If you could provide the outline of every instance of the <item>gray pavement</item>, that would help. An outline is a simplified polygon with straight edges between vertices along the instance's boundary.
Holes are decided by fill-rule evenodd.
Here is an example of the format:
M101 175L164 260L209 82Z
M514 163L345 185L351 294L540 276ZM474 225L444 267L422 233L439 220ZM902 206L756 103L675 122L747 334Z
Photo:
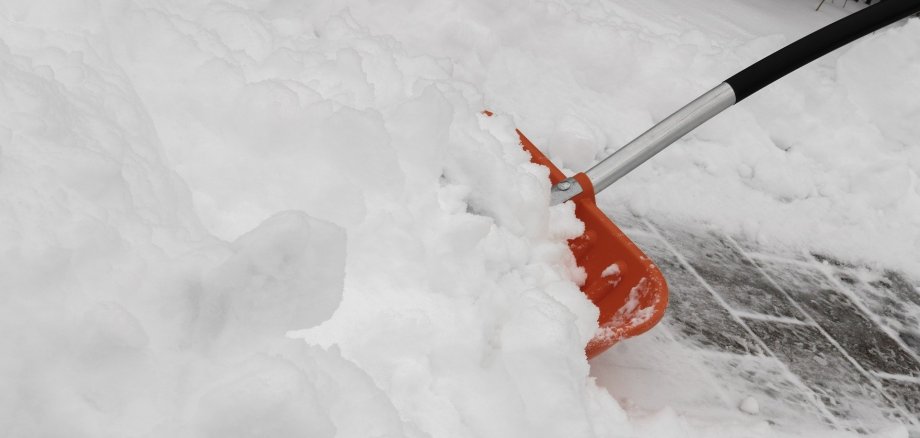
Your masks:
M895 271L857 266L817 254L768 250L711 230L689 231L681 227L614 215L614 220L660 266L670 285L670 307L662 324L647 335L621 343L592 362L598 382L641 407L655 408L656 403L686 410L694 415L719 415L702 411L722 406L731 411L742 399L753 397L760 405L754 416L787 431L810 425L860 432L877 432L901 423L914 436L920 437L920 281ZM644 380L663 386L656 399L652 395Z

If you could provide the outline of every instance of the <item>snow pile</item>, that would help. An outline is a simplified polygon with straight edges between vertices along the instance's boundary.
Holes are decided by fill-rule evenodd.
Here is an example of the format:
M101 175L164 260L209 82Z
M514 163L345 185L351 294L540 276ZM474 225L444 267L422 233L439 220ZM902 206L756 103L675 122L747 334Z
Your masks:
M601 2L316 2L272 1L97 2L44 0L0 3L0 263L0 427L8 436L408 436L666 436L678 433L760 436L771 433L767 426L691 424L670 411L632 419L590 379L582 348L596 330L596 310L576 287L581 276L564 241L582 231L569 206L549 208L546 170L529 163L514 134L510 113L565 166L583 169L603 148L618 145L700 89L697 82L677 77L651 94L647 88L680 67L702 83L729 72L717 59L739 63L769 50L775 37L744 44L713 42L698 31L676 33L623 6ZM739 110L727 119L739 129L707 128L691 140L703 158L693 167L671 155L625 183L630 206L651 211L683 209L681 176L698 182L700 191L737 178L726 149L746 160L769 136L756 127L771 125L789 137L811 127L778 119L762 121ZM763 179L789 161L795 176L809 173L834 154L818 146L801 157L768 147L763 168L748 165L745 172ZM867 190L861 198L846 190L829 199L849 205L873 201L903 224L911 224L916 189L877 202ZM725 199L782 194L781 173L768 182L728 183ZM839 79L853 99L870 100L873 92L860 86L865 67L842 58ZM890 119L877 135L906 142L916 134L914 125ZM915 180L916 160L889 173L893 185ZM914 25L880 36L909 46L918 31ZM916 148L889 144L889 157L916 156ZM846 210L840 207L830 229L845 227ZM846 175L872 168L857 161ZM478 112L488 106L499 113L489 119ZM717 218L737 227L738 214ZM854 61L877 54L853 50ZM595 48L617 55L599 59ZM684 213L707 217L700 207ZM842 174L817 174L835 182Z
M517 145L509 119L483 117L474 89L450 79L449 64L403 53L395 41L369 36L340 11L311 24L316 15L290 4L270 3L251 10L224 3L159 6L7 4L2 12L13 24L2 28L2 173L2 329L2 429L12 436L62 435L75 436L543 436L608 434L629 426L613 399L590 382L582 348L595 330L596 311L576 287L580 275L564 241L582 231L569 206L547 209L548 176ZM287 330L316 326L337 313L323 328L303 334L322 348L284 337ZM190 191L170 166L186 175Z

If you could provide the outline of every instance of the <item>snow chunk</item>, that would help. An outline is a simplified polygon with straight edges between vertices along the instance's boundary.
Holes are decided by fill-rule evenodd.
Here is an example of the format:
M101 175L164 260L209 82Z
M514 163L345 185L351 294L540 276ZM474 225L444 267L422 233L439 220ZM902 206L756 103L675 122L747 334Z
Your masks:
M313 327L329 318L341 302L344 279L346 241L344 230L335 225L312 218L302 212L291 211L276 214L233 243L231 256L207 275L201 297L199 322L201 330L209 337L218 337L228 344L239 345L249 339L260 339L266 336L280 336L293 327Z
M621 270L618 264L614 263L609 266L602 271L601 275L602 277L619 276L621 272Z
M739 410L745 413L752 415L756 415L760 412L759 404L754 397L746 397L739 405Z

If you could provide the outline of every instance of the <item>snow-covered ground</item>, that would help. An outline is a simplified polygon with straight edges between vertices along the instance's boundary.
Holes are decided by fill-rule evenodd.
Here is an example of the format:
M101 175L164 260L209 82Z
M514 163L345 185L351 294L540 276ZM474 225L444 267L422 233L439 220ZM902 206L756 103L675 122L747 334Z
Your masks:
M519 126L560 165L579 171L741 67L858 7L802 0L394 1L179 1L1 0L0 5L0 332L0 430L4 436L329 436L344 437L769 436L785 434L764 424L690 417L672 409L638 416L593 382L582 348L595 329L596 310L577 289L579 273L564 241L581 230L568 205L548 208L548 180L517 145L514 128ZM707 224L767 245L804 247L854 262L885 265L920 275L920 20L915 19L859 41L778 83L704 126L602 195L602 205L680 222Z

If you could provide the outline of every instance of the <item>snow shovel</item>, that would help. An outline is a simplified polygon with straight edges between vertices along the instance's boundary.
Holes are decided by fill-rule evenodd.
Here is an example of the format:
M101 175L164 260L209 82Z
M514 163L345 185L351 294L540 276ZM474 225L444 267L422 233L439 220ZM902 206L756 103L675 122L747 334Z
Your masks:
M836 49L874 31L920 11L920 0L887 0L850 15L790 44L738 73L677 111L586 171L568 178L518 130L521 144L531 154L533 162L548 167L552 184L551 201L553 205L569 201L575 202L577 217L585 223L585 234L570 241L569 245L578 263L586 271L587 279L580 289L600 308L599 323L600 329L586 347L587 358L596 356L620 340L641 334L653 327L663 316L667 303L667 285L659 270L595 204L595 195L709 119L791 72Z

